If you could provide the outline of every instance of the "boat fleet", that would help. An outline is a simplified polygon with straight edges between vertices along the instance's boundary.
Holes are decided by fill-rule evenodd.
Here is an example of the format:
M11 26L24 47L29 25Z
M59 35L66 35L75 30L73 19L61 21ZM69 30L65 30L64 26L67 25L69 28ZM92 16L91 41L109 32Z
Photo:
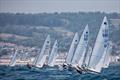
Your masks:
M89 30L89 26L87 24L80 38L77 32L76 32L74 36L68 52L66 56L65 61L61 64L63 65L55 65L55 62L58 56L58 42L56 39L53 46L51 50L50 51L51 43L50 35L47 36L45 40L44 44L41 50L40 50L38 55L36 56L31 65L35 67L40 68L44 67L44 65L46 65L50 67L58 66L59 68L60 66L64 69L74 68L78 71L83 72L91 72L100 73L103 67L104 68L108 68L110 61L110 55L112 50L112 46L109 39L109 26L108 21L106 16L105 16L101 25L98 33L96 39L93 49L89 44L89 38L90 34ZM17 50L15 50L15 52L13 56L9 65L11 66L15 66L16 65L17 55Z

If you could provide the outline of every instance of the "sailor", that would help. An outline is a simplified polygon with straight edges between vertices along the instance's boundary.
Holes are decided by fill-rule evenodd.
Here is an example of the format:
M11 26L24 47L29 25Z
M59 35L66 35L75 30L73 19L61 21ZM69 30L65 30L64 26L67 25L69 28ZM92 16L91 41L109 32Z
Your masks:
M65 64L63 64L63 68L66 69L67 69L67 65Z
M28 63L27 64L27 68L31 69L32 67L32 65Z
M77 64L76 69L76 71L80 74L82 74L82 70Z

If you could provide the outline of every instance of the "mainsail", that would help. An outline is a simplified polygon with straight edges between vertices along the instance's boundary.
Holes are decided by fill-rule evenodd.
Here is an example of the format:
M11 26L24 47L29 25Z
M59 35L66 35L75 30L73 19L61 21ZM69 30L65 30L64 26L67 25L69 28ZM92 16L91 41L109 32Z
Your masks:
M50 55L48 61L48 66L54 66L55 60L57 58L58 48L58 44L57 39L54 44Z
M50 35L48 35L45 41L40 53L36 59L34 61L33 65L37 66L38 67L42 67L46 60L47 55L48 57L50 46Z
M108 33L109 35L108 28L109 30L108 26L108 22L106 17L104 17L103 21L98 34L97 37L93 50L90 61L89 65L88 65L90 70L97 72L100 72L103 66L103 62L105 58L106 52L108 48L109 43L108 38Z
M12 59L9 65L11 66L15 66L17 57L18 52L17 54L17 49L16 49Z
M87 24L83 32L79 42L76 49L72 62L73 67L74 66L79 65L79 67L81 67L83 62L84 56L86 52L86 50L88 43L88 39L89 31L88 26Z
M74 53L76 46L78 43L79 37L77 32L76 32L73 39L68 53L66 58L66 62L67 64L71 64L71 63Z

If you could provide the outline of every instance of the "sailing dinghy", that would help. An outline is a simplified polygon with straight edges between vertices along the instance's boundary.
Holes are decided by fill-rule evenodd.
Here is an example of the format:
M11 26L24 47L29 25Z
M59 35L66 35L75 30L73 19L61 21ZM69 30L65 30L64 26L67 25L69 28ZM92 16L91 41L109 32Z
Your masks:
M88 65L88 70L95 72L99 72L97 73L101 72L102 68L106 66L104 65L105 63L104 62L107 54L110 54L108 53L109 51L108 52L109 46L109 27L107 19L107 17L104 17L103 21L99 30L96 40L93 50L92 55L89 57L91 57ZM109 63L108 61L107 64Z
M66 59L66 64L69 65L71 64L73 56L74 56L74 53L79 40L79 37L77 32L76 32L73 39L68 53Z
M50 35L48 35L45 41L40 53L36 58L33 63L33 65L40 68L44 66L43 65L45 64L46 59L49 54L50 46Z
M89 34L89 29L87 24L83 32L79 42L76 49L75 53L72 60L72 66L75 67L79 66L81 69L83 62L84 58L88 44L88 42L89 38L88 40Z

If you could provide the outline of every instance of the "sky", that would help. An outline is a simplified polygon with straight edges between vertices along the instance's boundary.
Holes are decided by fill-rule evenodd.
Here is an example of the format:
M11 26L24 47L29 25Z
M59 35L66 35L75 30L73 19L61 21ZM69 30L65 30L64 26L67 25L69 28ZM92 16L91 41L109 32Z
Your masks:
M0 0L0 12L4 12L19 13L17 12L22 13L39 13L46 12L50 13L57 12L80 12L78 11L83 12L93 12L97 11L109 13L113 12L117 12L120 13L120 0Z

